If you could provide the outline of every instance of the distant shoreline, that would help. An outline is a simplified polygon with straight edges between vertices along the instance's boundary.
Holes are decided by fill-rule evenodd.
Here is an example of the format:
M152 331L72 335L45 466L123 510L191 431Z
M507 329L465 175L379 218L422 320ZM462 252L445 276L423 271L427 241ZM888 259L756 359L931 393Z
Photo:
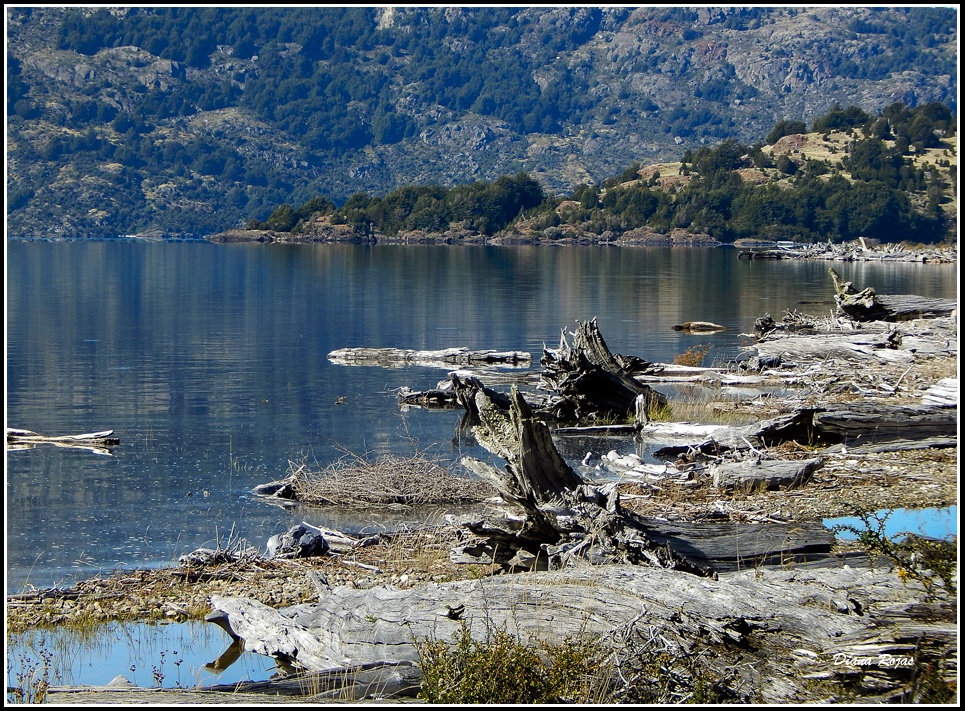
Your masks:
M326 244L455 246L630 247L732 248L740 250L738 258L786 260L861 261L878 261L938 264L957 264L959 248L937 245L908 248L896 243L874 245L858 241L842 243L801 243L743 239L730 243L719 242L708 235L673 234L664 235L644 230L634 230L617 238L598 236L594 239L586 236L545 239L502 234L489 237L479 234L453 236L445 233L409 233L395 238L379 234L362 236L346 230L336 234L296 234L270 231L235 229L209 235L147 233L112 237L80 238L7 236L8 241L35 242L203 242L215 244L260 244L267 245Z

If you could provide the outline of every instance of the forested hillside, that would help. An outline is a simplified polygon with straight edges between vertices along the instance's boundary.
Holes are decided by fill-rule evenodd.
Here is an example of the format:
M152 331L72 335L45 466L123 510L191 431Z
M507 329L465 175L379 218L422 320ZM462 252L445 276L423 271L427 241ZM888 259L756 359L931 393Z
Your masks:
M406 185L443 190L525 174L547 195L567 196L582 186L601 185L635 161L642 165L674 161L729 140L752 146L782 121L810 125L834 106L852 106L873 116L898 103L910 110L933 103L957 112L957 11L953 8L650 8L546 7L141 8L7 7L8 233L17 236L99 237L150 231L203 234L265 218L280 205L301 205L320 195L340 206L356 194L383 196Z
M636 163L601 184L581 184L568 196L547 195L536 180L524 173L447 188L438 185L404 186L383 196L355 193L340 207L321 195L297 207L286 203L273 210L266 220L249 220L248 230L288 233L293 240L392 238L461 241L480 235L539 242L565 239L611 242L641 229L651 242L679 230L721 242L749 239L841 242L863 237L885 242L933 243L954 239L957 226L957 140L955 119L946 106L933 102L913 109L897 102L875 117L856 107L834 107L807 127L801 122L781 121L769 132L766 142L748 146L729 138L715 146L685 151L680 162L646 166Z

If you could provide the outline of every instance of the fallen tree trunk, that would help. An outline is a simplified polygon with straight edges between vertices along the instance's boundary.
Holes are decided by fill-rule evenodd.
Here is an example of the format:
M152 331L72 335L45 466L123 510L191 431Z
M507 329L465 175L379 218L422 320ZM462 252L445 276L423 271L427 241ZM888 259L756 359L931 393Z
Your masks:
M473 351L465 347L458 347L438 350L419 350L388 348L346 348L333 351L328 354L328 359L335 363L345 365L378 365L386 367L395 367L419 365L449 367L455 365L469 365L496 364L514 366L528 366L532 359L531 353L518 351L502 352L487 350Z
M857 321L905 321L924 318L933 318L951 316L957 309L957 300L930 298L912 295L879 296L871 286L857 292L851 282L845 282L832 267L829 271L835 290L835 298L840 312Z
M384 669L386 687L400 675L402 664L421 664L418 644L427 641L452 641L465 628L476 641L487 642L494 630L512 630L523 644L561 644L574 639L602 644L614 651L613 683L624 699L670 702L686 698L700 687L715 689L714 701L769 703L824 702L847 698L874 701L914 701L914 682L928 670L934 683L954 684L957 670L957 606L952 596L924 602L921 586L884 569L871 570L854 567L750 570L722 575L717 581L662 569L620 565L492 577L404 589L381 587L362 590L339 586L323 592L318 602L277 610L248 599L212 596L213 613L208 619L243 641L245 649L276 658L282 667L314 672L365 669L365 686L378 688L377 670ZM680 696L653 696L658 668L661 686L672 688Z
M582 421L601 418L628 418L641 412L648 413L667 404L665 396L636 380L621 362L632 362L613 355L607 346L594 319L588 322L579 322L571 346L563 333L559 348L555 350L544 350L542 358L541 386L560 395L562 400L557 406L557 420ZM633 362L633 370L641 370L640 363ZM642 399L643 409L639 405L638 398Z
M956 407L926 405L912 406L884 406L880 404L854 403L814 411L813 426L819 437L848 443L880 442L898 439L911 440L951 436L957 434L958 414Z
M714 454L747 451L772 447L791 441L810 446L817 444L833 445L880 444L894 440L906 443L913 440L942 442L957 435L958 423L957 408L944 406L914 405L889 405L882 403L852 403L823 407L805 407L751 426L716 429L709 437L691 443L660 448L654 454L659 457L674 456L692 451Z

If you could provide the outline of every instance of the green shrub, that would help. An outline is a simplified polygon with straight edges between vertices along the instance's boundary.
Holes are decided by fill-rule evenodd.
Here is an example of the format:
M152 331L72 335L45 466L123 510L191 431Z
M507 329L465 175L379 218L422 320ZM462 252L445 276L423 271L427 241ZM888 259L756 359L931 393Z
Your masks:
M570 703L605 702L609 694L610 665L608 651L601 645L592 641L568 640L556 645L542 643L538 647L528 646L505 630L489 630L484 641L473 640L468 624L463 621L452 644L436 640L424 640L416 644L420 655L423 678L420 697L431 703L449 704Z

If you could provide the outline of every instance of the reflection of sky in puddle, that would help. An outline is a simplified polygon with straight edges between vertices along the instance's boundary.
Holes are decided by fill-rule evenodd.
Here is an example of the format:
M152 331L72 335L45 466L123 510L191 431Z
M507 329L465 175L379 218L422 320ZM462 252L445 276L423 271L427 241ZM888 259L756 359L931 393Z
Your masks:
M271 658L248 652L240 652L225 632L211 623L188 622L164 624L130 623L122 624L112 623L96 628L88 639L63 630L36 630L8 638L8 686L18 685L17 674L32 672L41 667L42 654L50 654L52 670L49 680L52 685L106 685L119 675L137 686L145 688L187 688L267 679L277 670Z
M903 533L914 533L934 538L944 539L957 535L957 505L940 509L934 508L917 510L909 509L893 509L885 522L884 533L890 537ZM836 525L848 525L862 531L864 524L858 517L842 517L844 518L827 519L822 523L829 528ZM836 534L843 539L853 540L856 536L846 531ZM884 517L888 510L882 510L875 513L879 519ZM876 526L875 520L871 518L871 525Z

